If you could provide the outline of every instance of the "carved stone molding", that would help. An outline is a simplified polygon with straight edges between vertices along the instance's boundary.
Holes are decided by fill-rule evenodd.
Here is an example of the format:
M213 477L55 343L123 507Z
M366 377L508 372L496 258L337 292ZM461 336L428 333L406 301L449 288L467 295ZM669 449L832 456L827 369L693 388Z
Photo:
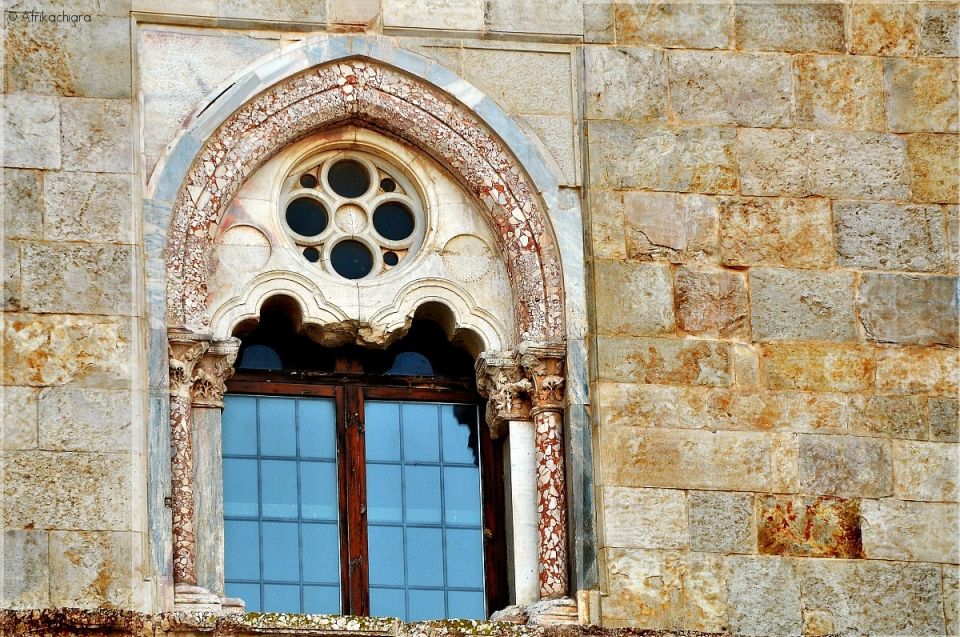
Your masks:
M496 439L502 436L510 420L530 420L530 408L529 395L533 388L532 384L524 375L517 360L516 355L510 352L492 352L479 356L476 366L478 391L487 399L486 413L485 417L492 438Z
M546 410L561 411L563 406L565 375L565 359L566 349L563 343L525 343L521 345L519 359L521 365L533 384L533 390L531 394L533 414Z
M199 335L188 331L172 329L168 333L169 363L169 377L170 393L172 397L181 397L189 399L192 395L195 367L209 347L209 337L205 335Z
M233 366L239 350L240 343L239 339L231 338L223 340L211 342L209 348L202 356L193 374L192 391L192 405L196 407L223 408L223 397L226 387L225 383L233 374Z

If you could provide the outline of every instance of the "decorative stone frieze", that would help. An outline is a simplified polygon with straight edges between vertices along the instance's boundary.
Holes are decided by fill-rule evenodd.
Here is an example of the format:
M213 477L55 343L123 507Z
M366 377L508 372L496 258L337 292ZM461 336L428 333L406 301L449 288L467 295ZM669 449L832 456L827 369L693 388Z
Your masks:
M530 420L530 410L529 395L534 385L524 376L516 356L509 352L490 352L479 357L476 366L478 391L487 398L486 413L486 420L492 438L496 439L501 437L510 421L519 420Z

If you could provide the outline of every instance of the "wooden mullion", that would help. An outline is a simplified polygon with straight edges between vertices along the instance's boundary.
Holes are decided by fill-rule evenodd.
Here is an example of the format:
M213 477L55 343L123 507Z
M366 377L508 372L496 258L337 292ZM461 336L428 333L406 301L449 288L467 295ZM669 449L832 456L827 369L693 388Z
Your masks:
M348 563L348 581L350 604L350 613L357 615L369 615L368 565L365 448L364 443L363 396L362 388L358 385L345 386L345 416L347 427L347 455L348 505L346 522L349 548Z
M346 414L345 403L345 392L343 387L335 387L335 409L337 440L337 467L338 483L340 556L341 606L342 612L346 614L351 613L351 605L349 579L349 554L350 538L346 521L349 517L349 505L350 501L349 486L349 479L346 459L348 455Z

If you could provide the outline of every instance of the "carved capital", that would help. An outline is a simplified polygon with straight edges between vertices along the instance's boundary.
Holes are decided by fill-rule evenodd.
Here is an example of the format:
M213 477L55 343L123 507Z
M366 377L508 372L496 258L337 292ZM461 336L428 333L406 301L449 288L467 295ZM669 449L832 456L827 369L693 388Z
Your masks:
M487 398L486 419L492 438L499 438L510 420L530 420L529 394L534 387L524 375L514 354L510 352L492 352L480 356L476 366L478 391Z
M566 349L563 343L528 343L521 344L519 360L523 369L533 384L533 390L531 394L533 415L542 411L562 411L564 393L565 375L565 361Z
M201 358L193 373L192 394L192 403L194 407L203 407L222 408L226 382L232 375L234 370L232 366L236 359L239 350L240 340L235 338L229 338L224 340L211 342L208 348Z
M200 359L209 346L209 336L181 330L171 330L168 334L169 366L169 382L171 397L191 398L195 368Z

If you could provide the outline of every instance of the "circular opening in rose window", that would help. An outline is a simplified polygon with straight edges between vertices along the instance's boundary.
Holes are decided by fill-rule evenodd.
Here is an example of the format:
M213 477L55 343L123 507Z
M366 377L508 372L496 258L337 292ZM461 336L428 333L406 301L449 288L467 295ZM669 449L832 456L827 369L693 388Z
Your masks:
M360 279L370 273L373 267L373 256L369 250L363 243L353 240L346 240L337 244L331 251L331 265L336 272L347 279Z
M386 202L377 207L373 216L373 223L376 230L381 236L388 240L397 241L405 239L412 234L415 226L415 221L412 213L406 206L398 202Z
M328 224L328 216L326 210L317 200L305 197L301 197L289 202L286 211L286 221L291 229L302 236L312 237L321 234Z
M327 177L330 188L339 195L346 198L355 198L361 196L368 190L370 183L370 177L367 170L361 163L351 160L343 160L337 162L330 167Z

